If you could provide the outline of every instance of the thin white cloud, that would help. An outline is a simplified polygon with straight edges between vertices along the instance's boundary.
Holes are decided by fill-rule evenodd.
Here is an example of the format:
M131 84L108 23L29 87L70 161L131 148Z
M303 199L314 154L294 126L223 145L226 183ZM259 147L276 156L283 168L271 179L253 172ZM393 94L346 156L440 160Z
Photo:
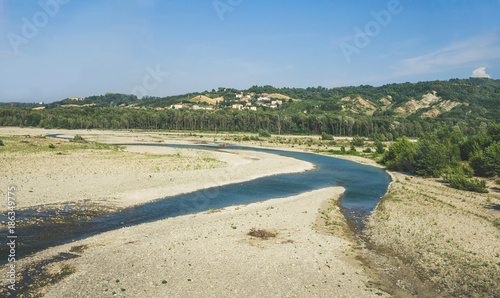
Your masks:
M434 73L449 70L453 68L460 67L467 63L483 61L500 58L500 32L487 34L473 37L463 41L454 43L448 46L428 54L406 59L402 61L400 70L395 73L399 76Z
M477 78L490 78L490 75L487 74L485 70L487 68L483 67L481 67L473 71L473 73L472 77Z

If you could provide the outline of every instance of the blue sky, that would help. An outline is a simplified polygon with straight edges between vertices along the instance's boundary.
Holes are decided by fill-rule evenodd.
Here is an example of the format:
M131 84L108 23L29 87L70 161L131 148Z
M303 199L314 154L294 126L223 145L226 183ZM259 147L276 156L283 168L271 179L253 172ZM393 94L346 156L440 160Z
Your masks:
M43 0L36 1L0 0L0 101L50 102L68 97L82 97L110 92L156 96L165 96L225 87L245 89L255 85L272 85L278 87L340 86L368 84L377 86L389 83L469 78L476 69L476 75L500 79L500 0L413 0L331 1L193 0Z

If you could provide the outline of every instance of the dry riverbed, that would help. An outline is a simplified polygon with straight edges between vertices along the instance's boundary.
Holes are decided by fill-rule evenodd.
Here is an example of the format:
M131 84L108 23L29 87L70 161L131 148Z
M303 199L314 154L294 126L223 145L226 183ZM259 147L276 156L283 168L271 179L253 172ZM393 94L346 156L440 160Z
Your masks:
M20 261L21 272L18 278L34 285L23 290L27 295L103 297L116 295L131 296L312 296L361 297L392 294L397 297L454 297L459 296L500 297L500 249L500 192L490 183L490 194L477 194L452 189L435 179L426 179L391 172L394 180L387 194L370 217L362 234L354 237L337 206L341 188L329 188L292 197L178 217L109 232L73 243L52 248ZM0 137L30 135L30 138L15 140L27 149L1 156L0 162L7 170L0 178L3 186L19 180L22 207L52 208L56 210L67 206L103 212L137 204L168 195L285 172L295 172L311 169L310 164L292 159L267 154L244 151L211 151L140 146L146 143L164 143L191 144L230 140L232 136L189 136L185 134L94 131L77 131L7 128L0 128ZM94 144L86 148L72 148L83 145L60 140L38 139L33 136L57 132L69 137L79 134L90 140L104 143L129 144L125 148ZM242 142L252 146L290 147L294 150L309 149L310 145L283 145L279 141L270 144ZM377 167L374 161L355 156L336 156ZM276 235L265 239L247 235L253 228L266 232L259 235ZM54 143L57 148L48 150L48 142Z

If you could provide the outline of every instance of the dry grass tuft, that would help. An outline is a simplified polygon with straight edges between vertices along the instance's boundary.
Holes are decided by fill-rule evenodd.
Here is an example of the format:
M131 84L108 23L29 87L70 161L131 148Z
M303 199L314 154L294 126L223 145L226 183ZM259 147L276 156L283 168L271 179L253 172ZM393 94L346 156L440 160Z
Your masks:
M277 233L269 231L264 229L260 229L252 228L248 234L247 235L265 240L270 239L268 238L273 238L277 236Z

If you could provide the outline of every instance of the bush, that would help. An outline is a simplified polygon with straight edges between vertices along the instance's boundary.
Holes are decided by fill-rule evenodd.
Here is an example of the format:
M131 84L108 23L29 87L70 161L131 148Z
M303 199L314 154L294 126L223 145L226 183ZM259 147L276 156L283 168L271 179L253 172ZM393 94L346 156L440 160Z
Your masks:
M333 137L333 135L325 133L324 131L322 134L322 135L321 139L324 140L331 140L335 139Z
M414 166L415 164L414 159L415 151L415 147L406 137L402 137L404 138L399 139L389 147L389 150L385 154L381 162L386 165L389 169L394 170L404 171L412 173L414 172Z
M365 140L362 138L358 136L355 136L351 142L351 144L357 147L361 147L364 146Z
M55 145L51 144L50 144L47 146L51 149L55 149L56 148Z
M2 140L0 138L0 146L4 146L4 144Z
M259 129L259 137L271 137L271 134L266 130L261 129L260 131Z
M481 193L488 193L488 190L486 186L486 182L483 180L473 179L469 179L464 176L465 175L457 174L453 174L449 176L444 180L449 181L450 187L461 190L470 191Z
M246 136L244 136L242 140L245 141L250 141L250 137Z
M364 153L372 153L372 150L369 148L365 148L367 149L363 150Z
M86 141L83 137L79 135L75 135L73 139L70 141L80 143L85 143Z
M385 153L386 149L385 151L384 144L382 142L378 141L376 141L375 144L376 149L376 153L381 154Z
M483 155L484 155L482 150L480 150L473 153L472 156L469 161L470 166L471 166L476 174L477 175L482 177L486 176L486 171L484 165L484 159Z
M483 161L484 161L484 165L483 165L487 176L491 176L500 175L500 142L496 142L491 145L485 149Z

